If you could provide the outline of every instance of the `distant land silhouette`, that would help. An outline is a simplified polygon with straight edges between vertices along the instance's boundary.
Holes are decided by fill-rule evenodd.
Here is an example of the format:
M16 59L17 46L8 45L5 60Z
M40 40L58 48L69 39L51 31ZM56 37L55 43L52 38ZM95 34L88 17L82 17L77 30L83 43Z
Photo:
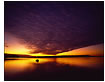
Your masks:
M13 54L4 54L4 58L6 59L7 58L12 58L10 57L15 58L58 58L71 57L105 57L103 56L97 56L85 55L67 55L61 56L63 55L59 56L58 55L50 56L35 56L25 55L21 54L23 55Z

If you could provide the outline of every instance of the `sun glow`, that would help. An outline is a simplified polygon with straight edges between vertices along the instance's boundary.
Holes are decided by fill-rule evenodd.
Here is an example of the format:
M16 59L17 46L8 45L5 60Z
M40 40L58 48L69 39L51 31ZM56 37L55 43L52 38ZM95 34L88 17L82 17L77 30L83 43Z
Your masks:
M26 45L23 45L17 42L12 43L7 45L9 46L5 47L5 53L12 54L27 54L31 51L24 46Z
M70 51L57 54L58 55L85 55L98 56L103 56L104 52L104 48L103 44L96 44L98 45L94 45L90 46L77 49Z
M95 45L82 48L73 50L71 51L61 53L57 54L56 53L57 56L64 55L93 55L91 56L96 55L103 55L104 54L104 50L102 46L104 45L102 44L98 44L100 45ZM55 55L51 54L53 55L51 55L42 53L30 54L29 51L30 53L30 49L27 49L25 46L18 43L14 43L16 44L11 44L11 46L10 47L6 47L5 49L5 53L12 54L17 54L22 55L22 54L26 55L37 56L55 56Z
M28 46L26 44L22 44L21 40L17 38L10 34L6 33L7 35L5 38L5 53L10 54L17 54L22 55L22 54L26 55L37 56L56 56L52 54L52 55L41 53L30 54L30 52L33 50L26 47ZM93 55L91 56L96 55L103 55L104 53L104 48L103 44L96 44L98 45L94 45L86 47L73 50L72 51L64 52L56 54L57 56L62 55Z
M48 55L50 54L38 53L31 54L29 53L33 51L34 50L27 48L28 44L24 44L22 40L14 36L9 33L4 34L6 35L5 38L5 53L10 54L16 54L23 55L21 54L25 55L38 56L56 56L52 54ZM103 55L104 53L104 46L103 45L105 44L99 44L90 46L87 47L81 48L66 52L64 52L56 54L57 56L62 55ZM35 50L35 45L34 48ZM57 49L56 51L58 51Z

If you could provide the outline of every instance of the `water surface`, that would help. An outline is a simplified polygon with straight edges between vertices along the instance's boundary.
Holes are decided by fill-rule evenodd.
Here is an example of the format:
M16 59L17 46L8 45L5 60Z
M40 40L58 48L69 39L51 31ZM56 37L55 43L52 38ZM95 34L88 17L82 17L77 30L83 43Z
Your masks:
M39 80L42 81L40 80L48 81L46 80L51 81L57 80L61 81L64 80L83 81L81 80L86 81L92 80L96 81L103 80L104 76L104 58L102 57L74 57L72 58L10 58L6 59L4 63L5 63L5 80L12 80L16 81L20 80L20 81L24 80L22 81L28 81L26 80L31 81ZM36 61L37 59L39 60L38 62Z

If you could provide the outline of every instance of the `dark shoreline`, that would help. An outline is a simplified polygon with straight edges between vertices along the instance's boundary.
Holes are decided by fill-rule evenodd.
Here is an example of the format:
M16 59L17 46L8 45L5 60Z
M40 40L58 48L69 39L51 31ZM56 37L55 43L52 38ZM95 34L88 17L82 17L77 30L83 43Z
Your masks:
M24 55L11 54L4 54L4 58L6 59L7 58L64 58L68 57L66 58L75 57L105 57L103 56L96 56L84 55L71 55L67 56L69 55L61 56L36 56Z

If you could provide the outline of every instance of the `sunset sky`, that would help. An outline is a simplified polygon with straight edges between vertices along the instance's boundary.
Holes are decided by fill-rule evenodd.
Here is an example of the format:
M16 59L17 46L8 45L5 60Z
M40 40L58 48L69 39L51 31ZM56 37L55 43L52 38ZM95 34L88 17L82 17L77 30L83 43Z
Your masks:
M22 55L20 54L40 55L95 55L99 56L104 54L104 3L103 1L99 2L93 1L95 2L70 2L72 1L66 2L55 2L49 1L51 2L45 1L46 2L36 1L32 2L32 1L23 2L17 1L19 2L13 1L5 1L4 7L5 9L5 19L4 23L5 27L5 53L12 54L17 54Z

